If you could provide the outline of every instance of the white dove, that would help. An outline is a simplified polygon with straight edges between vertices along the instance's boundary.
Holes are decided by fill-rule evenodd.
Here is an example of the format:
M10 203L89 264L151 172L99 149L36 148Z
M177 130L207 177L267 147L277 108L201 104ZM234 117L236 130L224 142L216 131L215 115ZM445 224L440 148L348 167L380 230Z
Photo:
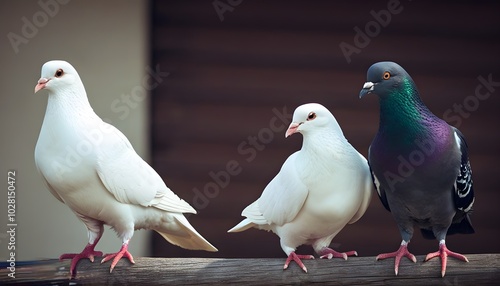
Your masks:
M60 259L72 259L70 273L72 277L76 274L76 264L81 259L88 258L93 262L95 256L102 256L102 252L93 250L103 234L103 224L111 226L117 233L122 242L121 249L117 253L105 255L101 263L113 259L110 269L110 273L122 256L126 257L131 263L135 263L132 256L128 251L128 244L136 229L151 229L156 231L171 243L187 249L218 251L192 227L182 213L197 213L188 203L181 199L168 188L160 177L135 151L125 135L113 126L103 121L93 110L89 103L84 86L77 72L72 65L65 61L55 60L44 64L41 71L41 76L35 88L35 93L43 89L49 92L47 108L35 150L35 159L36 165L51 193L60 201L66 204L87 227L89 242L80 254L61 254Z
M334 116L323 105L310 103L298 107L294 112L292 122L286 132L285 137L298 132L303 134L303 144L301 149L287 158L279 172L265 188L260 198L243 210L242 215L246 218L227 232L240 232L252 227L273 232L279 236L282 249L288 256L283 269L287 269L292 259L306 272L308 271L300 259L314 259L313 255L298 255L294 252L298 246L309 243L322 259L336 257L347 259L347 256L358 255L355 251L340 253L328 247L332 240L346 224L355 222L360 219L368 207L373 190L373 184L366 159L354 149L346 139Z

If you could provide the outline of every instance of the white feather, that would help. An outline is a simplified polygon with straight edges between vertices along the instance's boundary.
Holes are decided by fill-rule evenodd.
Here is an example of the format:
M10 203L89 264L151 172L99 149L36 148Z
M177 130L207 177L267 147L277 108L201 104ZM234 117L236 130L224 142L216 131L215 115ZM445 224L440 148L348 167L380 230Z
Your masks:
M367 208L373 191L373 186L366 159L349 144L343 135L340 127L331 113L324 107L318 104L307 104L299 107L294 111L293 122L294 126L298 126L296 132L302 133L304 138L302 149L292 154L284 163L279 172L265 188L260 198L243 210L242 215L247 217L228 232L242 231L252 227L274 231L280 238L283 251L288 255L300 245L305 244L312 244L316 252L323 248L328 246L333 238L346 224L355 222L363 215ZM306 120L312 112L317 115L313 120Z
M191 226L182 213L197 213L190 205L172 192L165 184L159 175L137 154L128 140L118 129L104 122L95 114L90 105L83 85L77 72L69 63L62 61L46 62L42 68L42 78L45 86L39 88L40 80L36 90L44 88L50 92L45 116L35 150L35 162L47 186L53 195L72 209L87 227L89 232L89 244L102 233L102 224L110 225L117 233L124 244L130 240L135 229L154 229L169 241L184 248L218 251ZM59 78L56 73L60 68L65 73Z
M263 192L258 202L259 210L268 222L281 226L293 220L301 209L309 193L307 186L300 180L300 176L297 172L295 160L299 154L296 152L287 159L283 165L280 171L266 187ZM244 210L243 215L246 216Z
M106 136L98 149L96 150L98 158L96 166L96 170L100 178L106 187L118 201L124 203L141 205L147 207L152 206L167 211L185 213L196 213L196 211L186 202L173 193L165 184L161 178L152 167L143 160L133 149L126 137L117 129L110 125L110 131ZM104 122L101 124L108 124Z

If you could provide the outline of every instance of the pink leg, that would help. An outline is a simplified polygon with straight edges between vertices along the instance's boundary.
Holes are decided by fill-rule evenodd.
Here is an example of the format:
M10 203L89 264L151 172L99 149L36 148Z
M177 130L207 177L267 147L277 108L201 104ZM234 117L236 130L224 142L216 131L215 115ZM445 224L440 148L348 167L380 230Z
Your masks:
M288 268L290 262L293 260L297 263L302 270L307 273L307 269L300 259L314 259L314 256L310 255L298 255L294 252L291 252L286 261L283 268L284 270Z
M87 244L83 251L81 253L77 254L73 253L74 254L63 254L58 258L61 260L68 259L72 259L70 267L70 273L71 277L75 277L76 273L76 266L79 260L87 258L92 262L94 262L94 257L97 256L102 256L102 252L100 251L95 251L94 249L99 239L98 239L92 244Z
M468 262L468 260L464 255L454 252L453 252L448 249L447 248L444 240L441 240L439 244L439 250L436 252L431 253L427 254L427 255L424 261L427 261L435 257L440 257L441 259L441 272L443 278L445 275L447 263L447 257L450 256L466 262Z
M340 253L342 252L338 252L330 248L326 247L322 249L317 253L319 254L321 259L331 259L335 257L336 258L342 258L345 260L347 260L348 256L358 256L357 252L355 251L351 251Z
M101 263L107 262L113 258L110 269L110 273L111 273L118 262L122 257L124 257L128 259L132 264L135 264L135 262L132 255L128 252L128 242L124 243L118 253L108 254L102 259Z
M380 260L394 257L395 259L395 274L398 275L398 273L400 261L402 257L406 257L415 263L416 259L414 255L408 251L407 246L407 242L403 241L400 247L397 251L390 253L379 254L376 258L376 260Z

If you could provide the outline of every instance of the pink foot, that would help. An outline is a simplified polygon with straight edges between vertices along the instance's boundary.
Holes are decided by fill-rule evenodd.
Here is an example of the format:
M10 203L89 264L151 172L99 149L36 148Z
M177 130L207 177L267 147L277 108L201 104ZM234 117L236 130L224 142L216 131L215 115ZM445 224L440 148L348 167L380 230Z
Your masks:
M97 256L102 256L102 252L100 251L95 251L94 248L96 244L96 243L92 244L87 244L83 251L81 253L77 254L62 254L59 258L61 261L65 259L72 259L70 267L70 274L73 278L76 274L76 266L79 260L87 258L92 262L94 262L94 257Z
M108 254L102 259L101 263L107 262L113 258L110 269L110 273L111 273L118 262L122 257L124 257L128 259L132 264L135 264L135 262L132 255L128 252L128 244L123 244L119 252L112 254Z
M291 252L286 261L283 268L284 270L288 268L290 262L293 260L297 263L302 270L307 273L307 269L300 259L314 259L314 256L310 255L298 255L294 252Z
M319 254L321 259L331 259L335 257L336 258L342 258L345 260L347 260L348 256L358 256L357 252L355 251L350 251L341 253L334 250L326 247L327 248L323 248L318 254Z
M431 253L427 254L427 255L424 261L427 261L435 257L440 257L441 259L441 272L443 278L445 275L447 263L447 257L450 256L466 262L469 262L467 258L463 255L458 253L453 252L447 249L447 248L444 241L441 241L439 245L439 250L436 252Z
M415 263L416 263L416 259L414 255L408 251L406 243L402 243L400 247L397 251L390 253L379 254L376 258L376 260L380 260L394 257L395 259L395 274L398 275L398 273L400 261L402 257L406 257Z

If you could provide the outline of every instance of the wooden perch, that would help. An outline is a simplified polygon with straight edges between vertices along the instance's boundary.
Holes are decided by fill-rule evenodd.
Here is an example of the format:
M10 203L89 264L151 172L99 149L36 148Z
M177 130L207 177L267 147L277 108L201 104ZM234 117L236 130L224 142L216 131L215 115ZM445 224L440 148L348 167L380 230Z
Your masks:
M347 261L336 259L329 260L323 259L307 260L303 261L310 273L304 273L293 261L287 270L282 269L285 258L244 259L182 258L135 258L136 264L132 265L122 258L112 273L109 273L109 263L100 264L98 257L93 264L88 260L81 260L77 267L77 278L69 281L69 261L50 260L24 266L16 265L15 279L8 276L9 270L4 267L0 270L0 284L19 283L26 285L145 285L160 284L164 285L223 284L264 285L301 284L319 283L321 285L441 285L457 286L464 285L498 285L500 278L500 254L468 254L469 264L449 257L446 277L440 278L440 260L436 259L423 263L424 256L417 256L417 263L413 263L406 258L402 259L398 277L394 273L394 259L376 261L374 257L349 257Z

